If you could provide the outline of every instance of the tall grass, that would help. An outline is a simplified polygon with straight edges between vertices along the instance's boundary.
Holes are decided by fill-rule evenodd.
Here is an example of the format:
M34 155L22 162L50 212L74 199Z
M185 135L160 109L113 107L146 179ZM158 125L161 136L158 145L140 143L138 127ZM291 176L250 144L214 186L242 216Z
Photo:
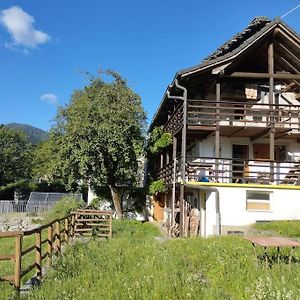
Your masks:
M295 253L296 262L289 266L283 261L273 264L271 268L267 268L264 264L257 261L251 244L240 237L223 237L203 239L197 238L170 240L154 239L159 233L158 229L150 224L131 221L114 221L114 238L110 240L92 240L86 243L77 242L74 246L68 247L63 256L57 262L52 271L48 273L42 287L33 292L24 299L59 299L63 300L76 299L215 299L300 299L300 252Z
M275 234L284 236L289 237L300 237L300 221L291 221L285 220L287 221L280 221L262 222L256 223L254 226L255 229L262 231L270 231L271 234Z

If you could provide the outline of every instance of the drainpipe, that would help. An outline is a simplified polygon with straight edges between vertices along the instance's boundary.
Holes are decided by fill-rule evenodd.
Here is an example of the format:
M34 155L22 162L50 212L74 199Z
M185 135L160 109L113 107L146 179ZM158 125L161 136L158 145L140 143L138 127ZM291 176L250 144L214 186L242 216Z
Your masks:
M186 139L187 123L186 125L187 119L187 89L179 84L177 79L176 77L174 84L175 82L175 86L183 92L183 96L171 96L169 90L167 90L167 97L170 99L178 99L183 101L183 119L182 140L181 150L182 158L182 165L181 169L182 177L182 183L180 187L180 237L183 237L184 233L184 185L186 181L185 171L186 163ZM175 177L173 181L174 185L176 181ZM174 163L175 165L175 160Z
M221 221L220 204L220 198L219 191L218 189L213 187L209 187L197 186L193 184L185 184L185 186L191 188L200 190L204 191L208 191L215 192L216 194L215 200L216 212L216 221L217 235L221 235Z

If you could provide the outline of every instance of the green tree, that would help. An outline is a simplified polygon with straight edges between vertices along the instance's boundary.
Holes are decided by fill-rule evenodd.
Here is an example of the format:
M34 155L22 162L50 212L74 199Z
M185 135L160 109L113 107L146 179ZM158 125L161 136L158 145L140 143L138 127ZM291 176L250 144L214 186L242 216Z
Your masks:
M13 183L21 179L26 179L30 178L31 174L31 158L30 145L26 141L26 136L20 131L8 128L2 125L0 127L0 187L8 184Z
M121 193L127 188L133 187L136 183L138 171L138 159L142 154L144 144L145 114L142 107L140 97L129 88L125 80L117 73L108 70L107 74L112 76L113 81L106 82L100 78L90 80L90 84L82 90L74 92L70 103L67 107L59 109L55 125L52 130L50 139L55 159L55 166L52 165L52 173L61 177L70 189L76 189L78 184L84 182L94 187L108 185L118 217L122 217Z

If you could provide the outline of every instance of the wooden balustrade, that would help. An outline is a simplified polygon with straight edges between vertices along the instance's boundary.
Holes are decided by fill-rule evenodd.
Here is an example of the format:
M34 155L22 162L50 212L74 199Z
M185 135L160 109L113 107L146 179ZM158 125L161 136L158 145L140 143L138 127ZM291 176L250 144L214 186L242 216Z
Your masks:
M300 185L300 164L297 162L278 162L267 160L247 160L232 158L221 158L217 159L211 158L199 158L191 159L188 163L186 167L188 175L187 174L188 181L205 181L216 182L215 178L218 178L218 182L227 183L248 183L271 184L287 184ZM218 162L219 168L215 167Z
M62 245L69 243L70 239L76 236L94 236L112 238L112 218L113 212L109 211L85 210L80 210L66 216L34 229L26 231L16 231L0 232L0 238L15 238L15 249L14 254L4 255L0 255L0 261L14 261L14 274L4 275L0 274L0 281L7 281L15 286L16 291L20 291L21 279L29 273L34 270L38 280L42 280L43 262L48 259L46 264L49 268L52 264L52 254L60 255ZM24 255L35 254L31 264L23 269ZM24 237L34 237L31 242L31 245L27 248L23 250L23 241ZM95 236L93 233L94 228L97 233ZM77 223L81 221L81 227Z
M231 183L248 183L271 184L281 184L300 185L300 163L296 162L279 162L259 159L247 160L235 158L221 158L217 159L210 157L188 157L185 170L187 181ZM173 181L173 161L163 167L157 174L157 178L163 180L167 185L171 185ZM178 163L176 170L176 182L181 182L181 169Z
M269 127L282 127L293 130L300 130L300 105L295 105L273 104L271 108L269 104L265 104L253 102L231 102L223 101L219 103L220 109L218 116L216 110L217 102L208 100L188 100L188 111L187 122L189 125L200 126L214 126L218 120L221 126L235 126L262 127L260 126Z

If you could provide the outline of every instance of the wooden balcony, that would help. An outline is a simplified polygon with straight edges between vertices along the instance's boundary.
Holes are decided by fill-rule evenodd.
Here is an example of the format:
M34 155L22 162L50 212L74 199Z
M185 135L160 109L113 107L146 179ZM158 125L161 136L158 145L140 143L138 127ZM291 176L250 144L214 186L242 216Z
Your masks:
M199 158L189 158L186 164L186 181L191 182L239 183L267 184L268 185L280 185L284 184L293 185L300 185L300 162L278 162L267 160L244 160L232 158L221 158L217 159L208 157L203 157ZM162 168L159 172L158 178L163 179L167 185L171 185L173 181L173 164L172 162ZM181 182L181 172L180 163L177 163L176 170L176 182Z
M246 102L229 102L221 101L221 102L206 100L189 100L188 103L187 124L189 130L196 130L200 131L209 130L215 130L217 122L220 125L221 135L228 136L245 136L252 137L257 135L269 128L275 128L278 135L289 135L295 137L294 134L298 135L297 138L299 138L300 132L300 105L287 105L279 104L273 105L257 103L256 101ZM243 130L247 127L247 131Z

